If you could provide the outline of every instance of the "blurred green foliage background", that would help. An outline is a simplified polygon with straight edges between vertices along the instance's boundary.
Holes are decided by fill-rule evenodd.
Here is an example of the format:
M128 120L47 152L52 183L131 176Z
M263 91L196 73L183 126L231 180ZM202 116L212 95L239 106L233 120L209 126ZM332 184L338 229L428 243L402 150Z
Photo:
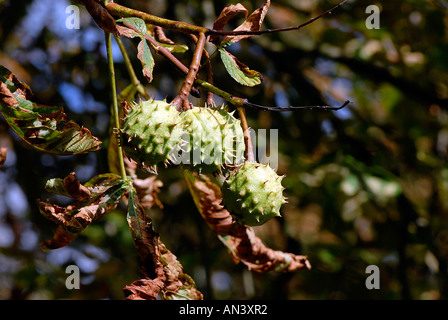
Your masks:
M220 63L218 55L213 59L215 83L220 88L257 104L270 106L339 105L348 98L353 103L340 111L307 110L291 112L247 111L250 126L255 129L278 129L278 174L287 174L284 183L289 203L282 207L282 217L255 228L256 233L272 248L309 256L313 270L287 274L255 274L233 261L223 245L198 214L179 171L172 169L159 170L163 185L160 197L165 209L153 208L151 217L165 244L177 257L207 299L448 299L448 3L444 0L372 1L352 0L339 9L299 31L263 35L239 42L229 49L239 60L263 74L265 80L259 87L242 87L232 80ZM0 117L0 146L9 148L7 160L0 172L0 299L123 299L122 287L139 278L138 261L122 207L108 214L100 221L90 226L68 247L48 252L39 249L39 243L51 237L57 226L40 216L35 200L49 198L67 205L67 199L47 194L44 188L47 179L66 176L74 170L82 183L99 173L108 172L106 148L86 155L65 157L42 154L21 142ZM68 30L65 26L67 1L21 0L1 2L0 7L0 63L30 85L37 98L45 104L64 106L69 117L87 127L107 145L111 99L103 33L81 5L81 29ZM168 18L210 27L223 8L238 1L122 0L120 4ZM316 0L274 0L262 28L270 28L297 25L335 5L338 1ZM159 99L173 99L184 78L165 60L157 54L154 79L150 84L139 74L150 95ZM82 277L80 290L67 290L65 267L71 264L79 265ZM119 49L115 45L116 74L120 91L130 83ZM380 268L381 289L366 290L366 267L372 264ZM380 8L380 29L366 29L366 7L373 4ZM124 39L137 71L142 70L136 55L136 42ZM193 45L184 34L166 32L177 43ZM240 1L251 12L261 5L261 1ZM229 23L228 29L238 26L244 16L238 16ZM177 56L188 66L191 51ZM195 104L204 100L191 98Z

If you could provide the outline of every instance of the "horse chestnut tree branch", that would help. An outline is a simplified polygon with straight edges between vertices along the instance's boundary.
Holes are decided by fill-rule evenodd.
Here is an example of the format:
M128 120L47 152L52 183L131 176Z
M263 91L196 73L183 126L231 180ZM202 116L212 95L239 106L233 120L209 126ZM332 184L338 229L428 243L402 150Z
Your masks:
M42 249L49 250L69 245L84 229L124 202L128 208L126 217L140 260L140 278L124 288L124 294L127 299L202 299L202 294L197 290L193 279L184 273L181 264L163 243L159 234L153 229L148 210L155 205L164 208L158 197L162 183L156 174L161 170L181 170L201 216L228 249L233 260L237 263L241 261L251 270L259 272L291 272L310 269L311 265L306 256L269 249L255 234L253 228L281 215L281 207L286 201L282 179L269 165L255 162L245 112L246 107L269 111L293 111L305 109L338 110L348 105L349 100L338 107L323 106L273 107L257 105L223 90L213 84L213 71L212 56L205 49L206 40L213 43L227 72L240 85L252 87L259 85L263 80L261 73L250 68L227 50L230 45L253 36L258 36L268 33L298 30L314 22L342 6L347 0L300 25L286 28L261 30L262 23L268 13L271 1L267 0L250 15L242 4L225 7L211 29L159 17L111 2L106 4L92 0L76 1L84 5L99 27L105 31L113 106L108 152L110 172L103 173L82 184L77 180L75 172L63 179L50 179L45 187L50 192L71 197L74 203L63 207L48 201L37 201L41 213L59 226L53 238L43 242ZM101 142L89 130L69 119L61 107L45 106L36 103L29 87L15 77L14 73L0 66L0 111L8 123L24 141L43 152L75 155L99 150ZM184 76L183 83L173 101L149 99L137 77L120 37L136 38L137 58L141 63L141 74L150 82L157 76L153 52L160 54L171 62ZM118 95L111 49L111 34L115 35L130 77L130 89ZM189 47L176 44L163 33L163 28L186 34L194 41L195 48L188 68L174 56L173 52L185 52ZM245 14L246 20L232 32L223 30L229 21L241 12ZM189 94L200 95L199 88L207 93L207 103L203 106L193 106L189 101ZM141 180L135 172L145 168L154 174L149 178ZM217 106L213 100L213 94L222 97L229 105ZM0 167L6 159L6 149L0 151Z

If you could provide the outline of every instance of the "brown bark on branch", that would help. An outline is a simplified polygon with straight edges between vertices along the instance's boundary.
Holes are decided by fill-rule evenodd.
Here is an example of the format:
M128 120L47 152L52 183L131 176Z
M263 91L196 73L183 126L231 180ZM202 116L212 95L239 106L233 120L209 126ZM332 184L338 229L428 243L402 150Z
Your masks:
M190 66L189 70L186 76L183 84L176 98L171 103L179 109L180 109L183 105L184 109L189 109L188 100L188 95L190 92L193 85L200 66L202 56L205 44L206 38L205 33L200 33L196 46L196 47Z

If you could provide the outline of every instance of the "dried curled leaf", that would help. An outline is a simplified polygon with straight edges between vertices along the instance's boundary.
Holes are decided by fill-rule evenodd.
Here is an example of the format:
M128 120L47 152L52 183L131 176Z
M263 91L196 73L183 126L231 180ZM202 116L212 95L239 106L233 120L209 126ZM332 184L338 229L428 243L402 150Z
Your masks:
M158 233L152 227L152 222L141 205L136 191L132 187L128 195L128 213L127 218L130 229L133 236L134 244L139 255L141 264L140 273L142 278L123 288L127 300L156 300L159 296L164 299L202 299L202 295L195 287L194 281L188 275L183 273L182 265L178 262L176 257L170 252L160 240Z
M187 274L183 273L183 267L174 254L169 251L163 243L159 240L159 248L161 256L161 260L164 266L164 270L166 277L164 289L162 291L163 298L167 300L202 300L203 296L201 292L196 289L194 280Z
M243 13L245 14L245 18L247 18L248 12L247 10L242 4L238 3L238 4L229 6L224 8L221 12L217 19L215 21L213 26L213 30L223 30L227 23L239 13ZM217 44L217 40L219 39L219 36L215 35L211 35L209 39L213 43Z
M83 4L86 8L89 13L100 28L107 32L114 34L118 33L116 24L114 19L106 9L100 4L98 0L77 0L76 2Z
M57 178L52 179L48 180L45 187L47 191L57 194L63 195L75 199L79 200L84 199L90 197L91 193L89 189L81 184L79 180L75 176L75 172L72 172L70 175L63 179Z
M255 234L252 228L238 224L232 218L230 214L221 204L222 200L221 192L220 188L207 177L197 175L184 170L184 175L195 203L199 211L204 219L223 242L229 250L232 257L236 263L241 261L251 270L259 272L277 271L286 272L292 272L304 269L310 269L311 266L306 256L292 254L268 248L263 243Z
M156 175L151 175L145 178L138 178L137 172L138 164L134 161L130 159L126 158L124 160L127 173L131 178L138 197L140 203L144 209L148 210L155 206L163 209L163 205L158 198L158 195L163 184Z
M241 25L233 31L259 31L270 6L270 0L266 0L264 4L259 8L254 11ZM235 43L243 39L251 37L251 35L238 35L234 36L226 36L222 42L221 41L222 45L229 45L231 41L231 43Z
M96 137L92 136L89 130L68 119L62 107L45 106L33 102L33 96L29 87L24 83L20 81L7 69L0 65L0 111L11 128L25 141L32 146L42 151L55 154L66 155L79 154L99 150L101 142Z
M48 240L41 244L42 249L56 249L68 245L83 230L89 225L117 206L121 198L130 191L130 185L129 181L121 180L120 177L114 174L106 174L97 176L92 179L83 186L80 183L72 173L66 179L54 181L50 184L49 190L61 194L69 196L81 197L83 199L70 206L63 207L47 202L37 200L38 207L42 215L48 219L57 223L59 227L52 239ZM88 197L83 197L89 195Z

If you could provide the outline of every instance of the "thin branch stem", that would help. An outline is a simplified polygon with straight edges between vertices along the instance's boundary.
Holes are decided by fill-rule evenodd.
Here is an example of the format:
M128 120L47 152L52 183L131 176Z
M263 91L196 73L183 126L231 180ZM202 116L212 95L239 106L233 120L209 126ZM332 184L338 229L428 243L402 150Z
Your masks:
M204 65L206 69L207 81L208 83L213 84L213 73L212 66L210 58L210 54L208 52L204 47L203 51L204 61L201 66L200 69L204 67ZM208 107L212 107L215 103L214 102L214 97L212 92L211 91L207 91L206 96L206 104ZM191 34L190 36L193 40L196 44L198 40L198 39L195 35Z
M176 97L171 103L179 109L182 105L188 108L186 105L188 95L190 92L195 80L197 73L199 69L202 56L206 40L206 36L205 33L200 33L199 36L190 66L189 70L186 76L183 84L180 90L178 95Z
M120 122L119 115L117 96L115 76L114 66L112 54L111 38L112 38L110 33L105 33L107 54L108 64L110 76L110 83L112 91L113 108L113 112L115 131L117 142L117 154L119 159L120 167L120 173L123 180L127 179L126 171L124 161L123 150L121 144Z
M137 90L145 99L149 99L149 96L144 87L139 80L135 72L128 54L120 37L115 35L115 39L119 47L122 54L123 59L131 81L135 86Z
M243 105L249 107L256 109L268 111L281 111L281 112L285 111L306 110L318 109L325 110L331 110L336 111L341 109L347 106L350 102L349 100L346 100L342 105L337 107L325 106L295 106L281 107L277 107L263 106L251 103L246 100L244 100Z
M196 34L205 33L209 30L204 27L196 26L183 22L162 18L140 11L125 7L120 5L116 3L109 3L106 7L110 14L123 17L135 17L140 18L147 23L162 27L166 29L174 30L185 33L189 34L191 33Z

